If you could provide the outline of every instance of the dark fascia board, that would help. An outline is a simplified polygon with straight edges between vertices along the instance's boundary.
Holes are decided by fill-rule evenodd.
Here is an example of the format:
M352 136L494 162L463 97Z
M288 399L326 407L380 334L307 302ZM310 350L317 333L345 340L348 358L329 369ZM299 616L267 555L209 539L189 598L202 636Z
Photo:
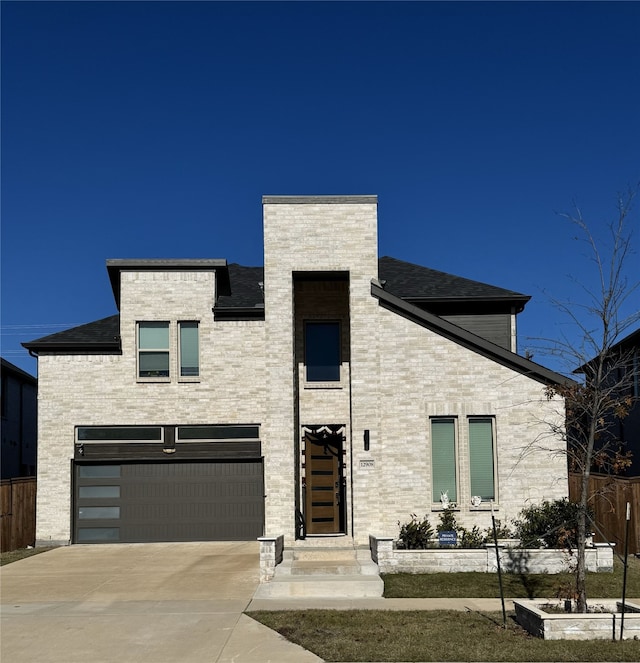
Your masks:
M494 296L496 297L487 296L471 298L472 297L408 297L403 299L408 302L418 304L441 303L453 303L472 302L474 303L479 301L493 303L511 303L521 305L523 309L525 305L531 298L531 296L525 295L519 296Z
M230 295L230 282L227 263L226 259L107 259L106 264L108 273L117 308L120 309L120 275L122 271L216 271L217 279L217 289L219 295Z
M217 306L213 308L214 318L215 320L226 321L239 321L260 320L264 320L265 316L265 312L264 305L258 305L254 307L221 307Z
M412 297L402 298L406 302L420 306L430 307L441 305L472 305L476 307L486 305L505 305L515 308L515 313L518 314L522 312L531 297L526 295L518 297L484 297L480 298L460 297Z
M372 280L371 287L371 295L378 299L381 306L437 333L473 351L544 384L576 384L573 380L513 353L435 315L429 313L395 296L388 293L376 282Z
M23 343L22 345L37 356L50 354L85 355L95 354L96 355L121 355L122 351L120 345L115 343L97 343L87 344L69 343L31 344Z
M262 204L358 204L378 204L378 199L377 195L325 195L295 196L267 195L262 196Z

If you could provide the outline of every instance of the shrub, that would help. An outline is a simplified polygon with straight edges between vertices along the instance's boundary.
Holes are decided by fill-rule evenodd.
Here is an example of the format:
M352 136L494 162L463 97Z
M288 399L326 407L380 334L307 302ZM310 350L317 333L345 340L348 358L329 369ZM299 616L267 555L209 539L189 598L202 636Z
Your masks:
M500 519L495 519L496 534L496 538L501 539L509 539L514 538L514 533L512 529L507 525L503 525ZM485 541L493 542L494 535L493 532L493 526L489 526L485 531Z
M468 530L462 526L459 530L459 546L462 548L482 548L486 542L487 538L480 530L477 526L473 526L471 530Z
M520 518L514 521L516 533L523 547L537 548L543 545L548 548L575 548L577 544L577 519L580 509L579 505L564 498L550 502L546 500L539 504L526 507L520 512Z
M409 549L424 549L429 547L430 540L433 534L433 531L426 515L421 522L415 514L411 514L411 519L408 523L402 524L398 522L400 528L400 532L398 544L398 548Z
M453 504L450 504L444 508L440 514L440 523L436 527L438 533L446 531L458 531L459 529L457 523Z

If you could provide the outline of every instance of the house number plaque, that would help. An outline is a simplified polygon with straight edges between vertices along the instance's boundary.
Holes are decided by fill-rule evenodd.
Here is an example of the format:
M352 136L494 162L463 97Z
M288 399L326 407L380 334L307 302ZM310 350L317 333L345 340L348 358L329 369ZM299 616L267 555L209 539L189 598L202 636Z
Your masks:
M372 468L376 465L374 459L363 459L365 460L360 460L359 463L360 468Z

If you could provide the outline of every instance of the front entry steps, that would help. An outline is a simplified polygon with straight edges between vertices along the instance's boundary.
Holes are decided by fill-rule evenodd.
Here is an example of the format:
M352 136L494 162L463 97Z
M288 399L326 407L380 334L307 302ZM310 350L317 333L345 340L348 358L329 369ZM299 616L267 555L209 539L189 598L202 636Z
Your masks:
M372 561L369 547L356 548L351 539L343 539L339 544L337 539L310 538L303 541L296 541L294 547L283 550L283 561L276 568L274 577L268 582L260 585L254 598L327 598L340 599L382 597L384 586L378 572L378 566Z

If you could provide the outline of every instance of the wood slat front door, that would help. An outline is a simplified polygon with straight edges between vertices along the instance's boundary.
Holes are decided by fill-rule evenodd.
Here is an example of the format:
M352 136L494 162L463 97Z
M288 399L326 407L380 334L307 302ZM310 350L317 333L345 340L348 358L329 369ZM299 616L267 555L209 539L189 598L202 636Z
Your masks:
M307 435L305 441L306 490L305 505L305 515L308 534L323 534L338 533L342 531L341 520L341 513L343 496L342 481L342 438L338 435L325 435L321 436Z

